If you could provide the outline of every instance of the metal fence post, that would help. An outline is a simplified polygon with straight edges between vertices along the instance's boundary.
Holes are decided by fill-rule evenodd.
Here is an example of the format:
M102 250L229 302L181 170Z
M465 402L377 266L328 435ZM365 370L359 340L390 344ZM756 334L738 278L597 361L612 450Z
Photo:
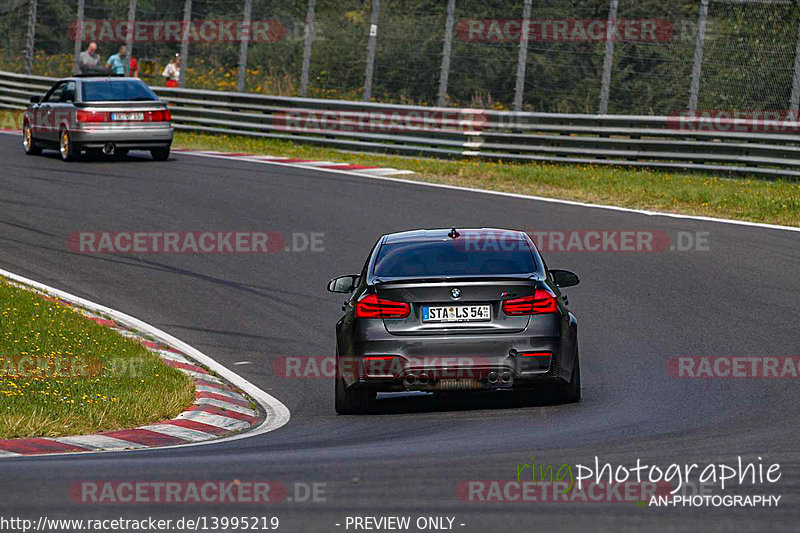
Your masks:
M437 105L441 107L445 106L446 100L449 73L453 31L456 2L455 0L448 0L447 9L445 31L442 60L440 74Z
M250 28L252 4L252 0L245 0L242 24L242 29L239 60L239 68L237 84L237 92L244 92L245 87L246 71L248 47L250 39L251 28Z
M73 64L73 73L79 73L79 56L81 52L83 33L83 27L85 7L85 0L78 0L77 7L75 33L74 53Z
M26 43L24 61L24 72L27 76L32 74L33 58L34 49L37 6L37 0L29 0L29 5L27 26Z
M520 32L520 44L518 52L518 59L516 73L516 78L513 107L513 111L521 111L523 102L528 45L528 31L532 5L532 0L525 0L523 7L522 25Z
M126 38L126 44L127 74L130 74L131 59L133 55L134 27L136 20L136 14L137 0L130 0L128 16L128 32Z
M301 96L306 98L309 78L310 59L314 34L314 22L315 0L308 0L308 4L306 17L305 36L302 67L301 76Z
M608 110L610 91L610 85L614 46L613 33L612 25L616 20L618 8L618 0L610 0L609 12L606 33L605 53L604 60L601 84L600 102L598 112L600 114L607 114Z
M700 5L698 24L693 62L688 109L691 111L696 111L698 102L699 88L703 53L706 30L709 0L701 0Z
M188 67L189 43L189 26L191 25L192 9L192 0L185 0L183 16L183 23L181 39L181 66L179 76L179 87L185 87L186 71Z
M792 89L791 91L789 107L793 119L797 120L797 113L800 106L800 18L798 21L798 34L796 48L793 71Z
M372 0L370 22L367 58L365 75L363 100L366 101L371 98L375 56L376 52L376 43L378 28L379 6L379 0Z

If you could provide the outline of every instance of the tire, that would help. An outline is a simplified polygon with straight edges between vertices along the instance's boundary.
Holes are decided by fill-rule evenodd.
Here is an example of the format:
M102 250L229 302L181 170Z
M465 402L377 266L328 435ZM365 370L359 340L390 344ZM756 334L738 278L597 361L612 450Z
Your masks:
M170 152L170 146L166 146L168 147L156 148L150 150L152 158L156 161L165 161L169 158Z
M64 128L62 128L59 133L59 150L62 160L66 162L74 161L80 153L80 151L73 143L68 131Z
M556 400L562 403L578 403L581 399L581 387L579 354L576 349L575 362L572 375L570 382L563 385L558 385L555 392Z
M40 155L42 151L41 147L37 145L35 140L33 137L32 130L29 123L25 122L23 128L23 148L26 155Z
M337 376L335 383L335 410L337 414L342 415L362 414L370 412L374 407L376 395L375 391L364 389L346 389L342 376Z

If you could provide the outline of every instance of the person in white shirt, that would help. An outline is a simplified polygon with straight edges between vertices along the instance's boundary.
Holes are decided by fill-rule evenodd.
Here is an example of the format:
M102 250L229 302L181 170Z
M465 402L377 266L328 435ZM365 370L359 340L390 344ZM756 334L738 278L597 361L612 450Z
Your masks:
M180 71L181 67L180 65L181 61L180 54L175 54L171 61L167 64L162 73L162 75L166 80L166 87L179 87Z

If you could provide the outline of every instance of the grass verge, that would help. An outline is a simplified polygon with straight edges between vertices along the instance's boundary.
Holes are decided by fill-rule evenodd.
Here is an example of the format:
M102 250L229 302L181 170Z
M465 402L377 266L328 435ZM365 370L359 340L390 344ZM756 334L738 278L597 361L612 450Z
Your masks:
M800 182L787 180L766 180L762 178L726 178L707 174L618 168L614 167L505 163L471 160L445 160L367 153L352 153L316 146L296 144L284 141L233 136L221 136L177 132L174 147L256 153L384 166L413 171L417 174L402 177L407 179L586 202L686 214L711 216L794 226L800 226Z
M189 377L165 365L142 345L90 320L73 309L45 299L36 293L11 285L0 276L0 438L49 437L94 433L99 431L131 428L175 416L194 402L194 385Z

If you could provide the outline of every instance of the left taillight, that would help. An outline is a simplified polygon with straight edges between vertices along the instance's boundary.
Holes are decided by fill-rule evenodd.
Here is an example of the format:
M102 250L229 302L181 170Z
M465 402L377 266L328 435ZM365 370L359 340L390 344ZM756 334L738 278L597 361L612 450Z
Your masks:
M109 113L107 112L92 111L82 110L78 110L76 114L76 118L77 122L82 123L97 123L108 122L109 118Z
M355 303L355 315L359 318L406 318L410 313L410 304L403 302L382 299L378 298L376 294L368 294Z
M558 309L555 295L548 290L542 289L536 289L533 295L503 301L502 306L503 312L508 316L517 316L541 314L552 313L556 313Z

